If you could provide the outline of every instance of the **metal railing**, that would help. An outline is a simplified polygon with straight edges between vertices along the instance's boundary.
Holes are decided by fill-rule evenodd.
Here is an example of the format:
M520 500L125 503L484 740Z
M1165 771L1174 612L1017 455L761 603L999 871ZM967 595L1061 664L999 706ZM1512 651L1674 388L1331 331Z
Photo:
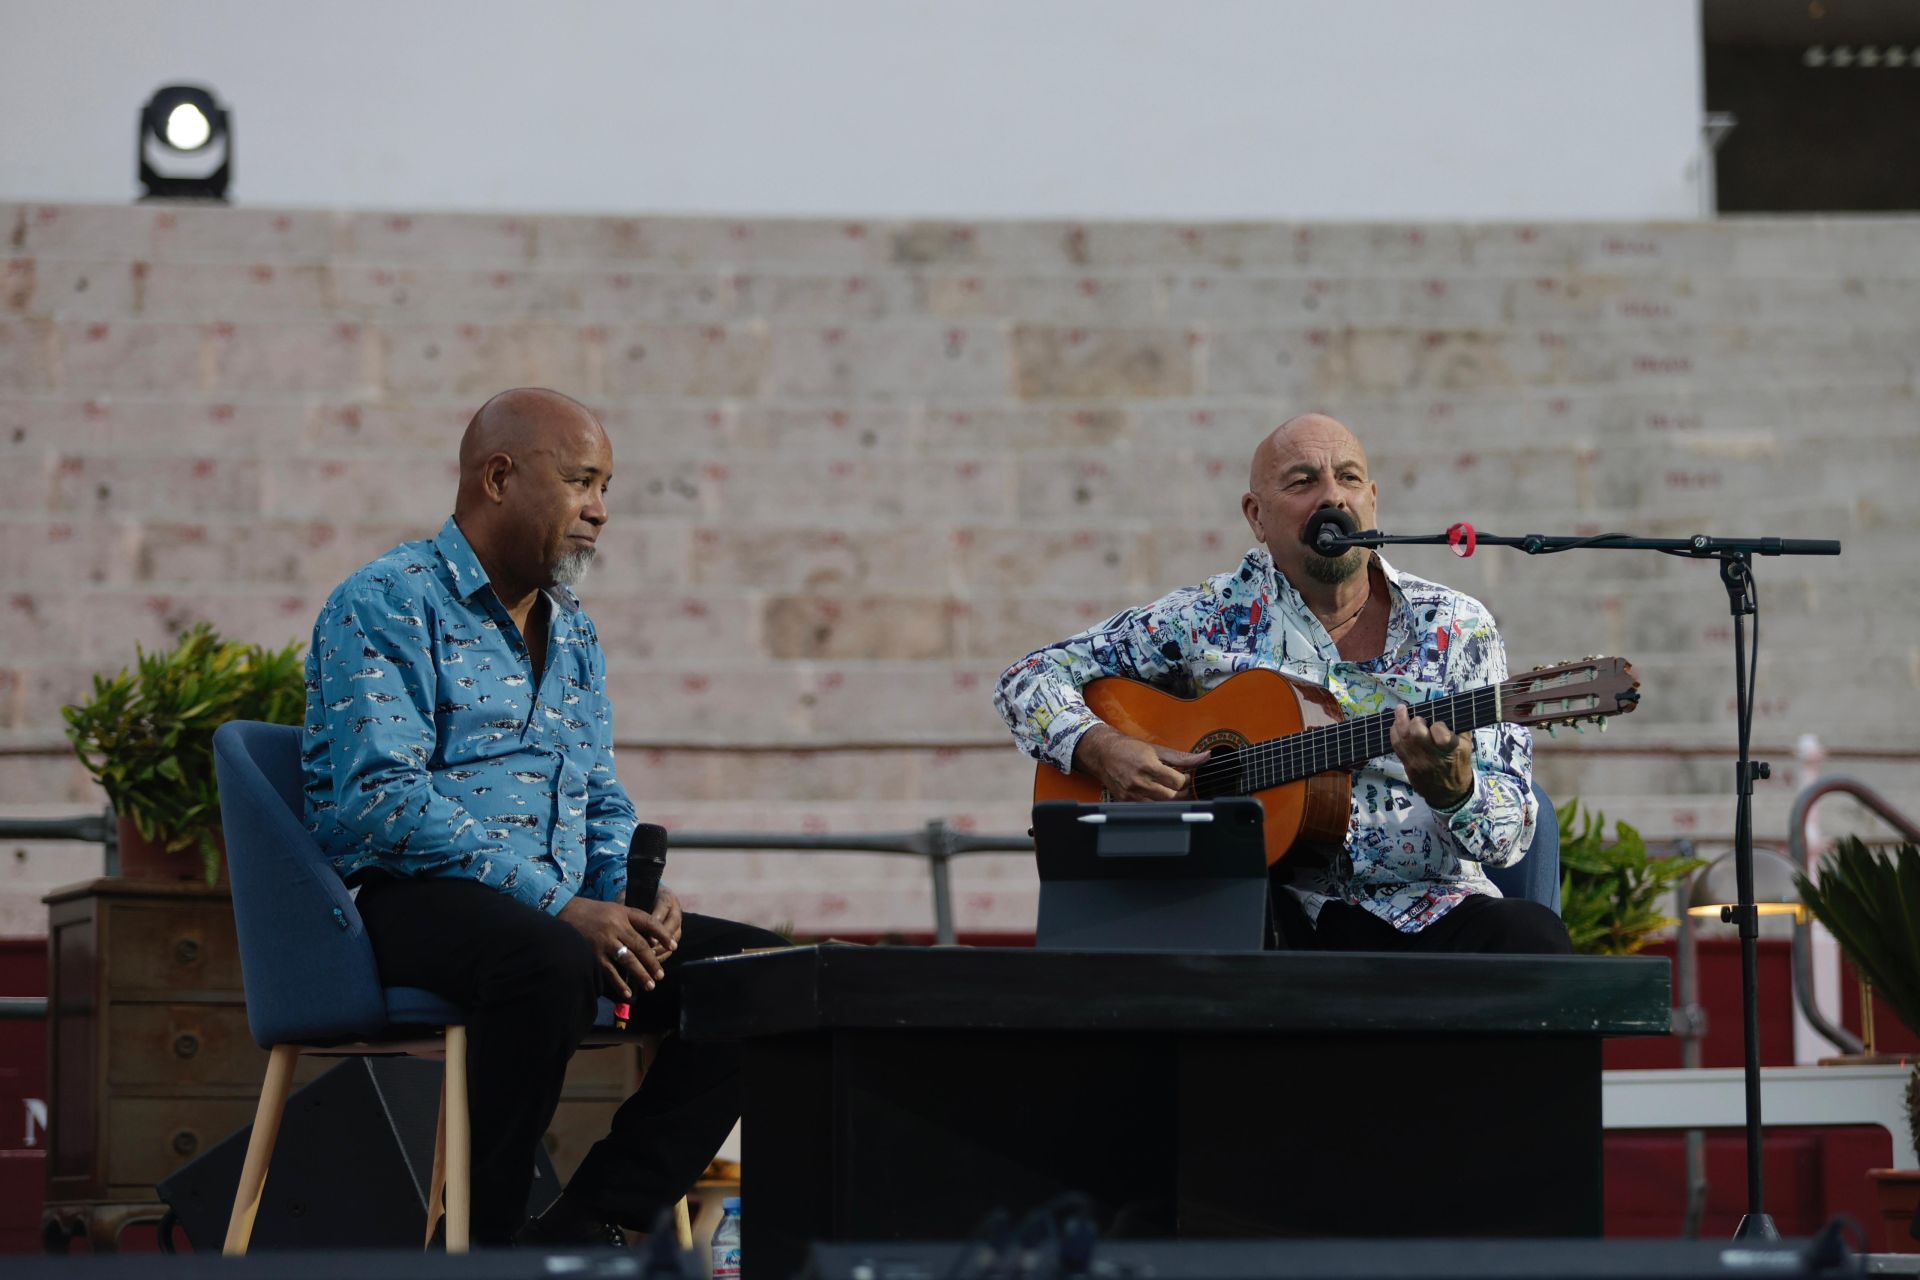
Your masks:
M753 833L677 832L670 834L670 847L682 850L825 853L846 852L918 857L927 861L931 882L936 942L950 946L957 941L950 868L953 858L979 853L1032 852L1031 837L975 835L957 830L939 818L914 831L834 835L792 832ZM0 818L0 840L66 840L103 844L107 852L106 875L117 873L117 825L110 811L102 814L40 819ZM47 1016L47 1000L37 997L0 997L0 1020L41 1019Z
M936 942L949 946L957 940L951 881L952 859L978 853L1031 852L1034 844L1029 836L969 834L935 818L917 830L839 835L790 832L673 832L669 846L680 850L824 853L846 852L915 857L926 860L930 875ZM1830 777L1804 790L1795 800L1789 825L1789 849L1798 867L1808 867L1806 831L1809 813L1815 801L1838 791L1854 796L1908 838L1920 842L1920 829L1863 783L1844 777ZM46 819L0 819L0 839L69 840L102 844L107 848L110 875L117 851L117 826L109 813ZM1813 1027L1846 1052L1861 1052L1861 1042L1849 1032L1830 1023L1812 1003L1810 948L1804 923L1795 923L1794 980L1796 998ZM1681 990L1675 1029L1694 1054L1703 1029L1696 991ZM0 1019L44 1016L45 1000L0 997ZM1692 976L1691 955L1682 955L1680 965L1683 987ZM1690 853L1690 841L1670 842L1669 852ZM1676 945L1690 951L1691 938L1683 936ZM1684 918L1684 896L1679 904Z
M1803 875L1811 876L1813 872L1807 834L1813 807L1822 798L1837 793L1849 795L1909 840L1920 844L1920 828L1864 782L1845 776L1829 776L1807 786L1796 797L1789 816L1789 857ZM1792 951L1793 985L1795 998L1800 1011L1814 1030L1844 1053L1855 1054L1865 1052L1865 1041L1830 1021L1817 1006L1813 974L1812 925L1804 911L1795 915Z
M0 840L66 840L101 844L105 850L105 872L110 875L118 873L118 855L117 824L110 808L100 813L45 819L23 818L0 818ZM43 997L0 996L0 1021L25 1020L44 1020L48 1013L48 1000Z
M833 835L795 832L672 832L669 837L670 848L715 851L851 852L921 857L929 863L937 942L950 946L956 939L950 869L954 857L993 852L1031 852L1034 844L1029 836L975 835L959 831L940 818L912 831ZM118 872L117 824L110 810L102 814L49 818L0 818L0 840L65 840L103 844L107 854L105 873L110 876Z
M1682 1067L1699 1069L1703 1064L1703 1046L1707 1031L1707 1021L1700 993L1697 932L1688 910L1692 875L1675 882L1675 966L1676 1002L1673 1012L1672 1033L1680 1038ZM1684 1137L1684 1174L1687 1197L1682 1232L1684 1238L1697 1240L1704 1218L1710 1187L1706 1171L1704 1130L1688 1129ZM1692 857L1696 853L1693 841L1684 838L1671 843L1669 856Z
M956 830L937 818L916 831L838 835L790 833L672 832L669 837L669 848L722 851L855 852L916 856L927 860L931 877L936 942L951 946L956 940L950 869L952 858L972 854L1002 852L1031 852L1034 846L1030 836L971 835Z
M117 823L110 809L98 814L51 818L0 818L0 840L66 840L102 844L107 850L110 864L117 864L118 843ZM110 865L109 874L113 874L115 868Z

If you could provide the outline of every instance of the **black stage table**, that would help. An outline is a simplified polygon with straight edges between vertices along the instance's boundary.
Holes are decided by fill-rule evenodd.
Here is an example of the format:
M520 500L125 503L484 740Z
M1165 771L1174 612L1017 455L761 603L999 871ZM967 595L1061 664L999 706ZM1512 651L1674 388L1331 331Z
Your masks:
M792 1275L812 1240L966 1239L995 1206L1020 1216L1066 1190L1091 1196L1103 1233L1143 1237L1460 1236L1599 1236L1601 1229L1601 1038L1669 1033L1671 984L1667 959L1298 953L1204 955L819 945L698 962L684 968L682 1032L692 1039L744 1040L743 1253L757 1276Z

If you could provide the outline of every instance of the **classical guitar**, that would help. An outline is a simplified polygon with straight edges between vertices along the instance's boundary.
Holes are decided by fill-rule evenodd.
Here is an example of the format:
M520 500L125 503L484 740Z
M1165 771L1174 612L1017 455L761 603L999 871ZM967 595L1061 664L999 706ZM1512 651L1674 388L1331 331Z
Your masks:
M1194 699L1177 697L1140 682L1118 677L1094 680L1081 691L1093 713L1120 732L1184 752L1213 751L1196 772L1193 791L1197 799L1251 795L1262 801L1268 863L1288 857L1323 860L1344 845L1350 817L1351 772L1373 758L1391 755L1392 711L1348 720L1330 692L1266 669L1241 672ZM1418 713L1462 733L1502 722L1543 727L1591 722L1604 729L1608 716L1631 712L1639 702L1638 681L1625 659L1594 657L1537 669L1497 685L1487 685L1419 704ZM1098 803L1108 798L1095 780L1041 764L1036 771L1034 799Z

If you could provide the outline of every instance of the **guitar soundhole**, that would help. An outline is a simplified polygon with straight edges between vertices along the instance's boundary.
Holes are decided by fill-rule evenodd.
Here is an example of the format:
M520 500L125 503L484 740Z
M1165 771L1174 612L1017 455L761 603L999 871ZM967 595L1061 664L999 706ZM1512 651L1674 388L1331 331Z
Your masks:
M1192 746L1193 751L1212 750L1212 755L1195 773L1195 795L1203 800L1249 795L1238 757L1242 749L1247 746L1246 739L1237 734L1222 730L1208 735Z

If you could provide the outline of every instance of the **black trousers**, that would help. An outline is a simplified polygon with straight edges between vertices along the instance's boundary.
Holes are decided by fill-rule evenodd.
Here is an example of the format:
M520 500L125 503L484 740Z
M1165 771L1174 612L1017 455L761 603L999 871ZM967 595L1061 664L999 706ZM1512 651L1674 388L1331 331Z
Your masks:
M568 924L476 882L456 879L374 879L363 885L357 900L385 984L423 987L468 1010L468 1061L472 1146L472 1235L477 1244L506 1244L523 1222L536 1148L554 1116L569 1059L594 1022L602 979L598 962L586 940ZM617 1111L609 1135L590 1150L568 1187L568 1195L623 1226L649 1231L662 1211L686 1194L738 1119L740 1055L735 1044L693 1043L671 1034L662 1043L638 1091ZM655 990L635 992L630 1027L645 1031L677 1029L680 1006L678 968L691 961L784 943L780 937L754 926L688 913L680 942Z
M1310 922L1294 895L1276 886L1273 896L1281 945L1296 950L1537 954L1572 954L1572 946L1563 922L1551 909L1530 900L1470 896L1418 933L1403 933L1361 907L1333 901L1322 908L1317 924Z

